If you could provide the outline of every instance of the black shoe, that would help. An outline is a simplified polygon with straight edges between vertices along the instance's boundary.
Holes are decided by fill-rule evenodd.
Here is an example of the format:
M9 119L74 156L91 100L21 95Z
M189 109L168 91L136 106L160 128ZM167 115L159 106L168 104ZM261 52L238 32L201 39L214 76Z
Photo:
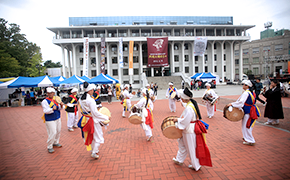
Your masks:
M59 148L63 146L62 145L58 143L56 144L54 144L52 145Z

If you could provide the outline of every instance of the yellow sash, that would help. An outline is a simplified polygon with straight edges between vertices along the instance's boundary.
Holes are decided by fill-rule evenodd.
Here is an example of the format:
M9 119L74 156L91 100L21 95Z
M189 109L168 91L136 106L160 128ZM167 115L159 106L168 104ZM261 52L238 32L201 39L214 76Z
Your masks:
M81 106L80 105L80 110L83 117L81 119L81 127L84 127L88 121L90 116L91 118L92 116L91 117L91 113L85 114L83 111ZM92 149L91 145L88 145L87 147L86 145L87 151L91 151ZM83 132L84 134L84 139L87 139L88 133L89 132Z
M45 112L41 118L42 120L43 118L43 122L44 124L46 120L45 119ZM51 103L49 105L50 108L53 108L51 107L55 105L53 101L51 101ZM55 101L55 96L53 98Z

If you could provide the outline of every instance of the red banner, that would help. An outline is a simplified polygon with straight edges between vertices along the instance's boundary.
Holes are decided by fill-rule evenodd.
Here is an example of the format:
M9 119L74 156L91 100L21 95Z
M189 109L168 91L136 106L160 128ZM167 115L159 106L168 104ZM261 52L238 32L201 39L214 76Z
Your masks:
M166 38L147 38L148 57L148 67L160 67L167 66L168 64L168 37L164 37Z

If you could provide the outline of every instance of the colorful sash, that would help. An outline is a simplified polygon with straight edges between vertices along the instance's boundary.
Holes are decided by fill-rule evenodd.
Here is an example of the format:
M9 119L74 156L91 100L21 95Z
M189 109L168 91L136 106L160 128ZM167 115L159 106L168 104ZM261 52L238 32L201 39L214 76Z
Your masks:
M80 109L82 116L79 121L78 123L78 127L81 128L82 136L85 140L85 144L88 152L92 150L91 145L93 139L94 129L94 122L92 116L90 112L85 112L83 111L81 106L80 105Z
M76 104L78 100L77 99L75 96L77 95L74 96L72 95L68 96L72 98L72 99L70 103L73 104L75 101L76 103L74 104ZM74 106L74 112L76 116L77 114L77 106Z
M147 107L145 107L148 113L148 116L146 118L145 124L149 125L151 128L152 130L153 128L153 124L154 120L153 117L153 113L152 109L149 108L149 104L148 102ZM147 103L147 97L145 97L146 101Z
M169 92L170 97L172 93L176 91L176 88L174 87L171 88L170 86L169 91Z
M247 90L245 91L249 93L249 96L247 100L246 101L244 107L245 105L244 109L246 108L250 108L249 116L249 120L248 118L246 126L248 128L253 127L256 121L256 118L257 120L259 116L260 118L260 111L258 107L257 107L255 103L256 101L255 92L254 95L250 92L252 91Z
M54 106L58 107L58 103L55 102L55 97L54 95L53 99L51 99L47 97L46 99L49 104L49 107L52 108ZM41 118L42 120L43 118L43 122L44 124L46 120L45 117L45 112Z

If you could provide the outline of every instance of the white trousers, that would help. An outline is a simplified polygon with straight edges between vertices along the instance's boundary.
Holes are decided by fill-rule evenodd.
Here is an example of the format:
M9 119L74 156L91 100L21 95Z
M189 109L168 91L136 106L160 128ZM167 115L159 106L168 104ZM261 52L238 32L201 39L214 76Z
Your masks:
M176 110L176 105L175 100L174 100L170 98L169 99L169 108L171 112L177 111Z
M243 119L242 120L242 131L244 140L250 143L255 143L255 140L252 134L253 127L247 128L246 125L249 118L249 114L245 114Z
M214 105L210 105L210 103L206 102L207 114L209 116L214 116Z
M99 152L99 148L100 144L104 143L104 141L102 127L100 124L97 120L94 120L94 129L93 140L91 145L92 149L92 153L97 153Z
M47 147L48 149L52 149L53 148L53 144L55 144L59 143L61 128L61 120L60 118L54 121L47 121L45 122L48 135L47 143Z
M78 120L78 113L77 111L76 116L74 112L67 112L67 118L68 118L67 122L67 126L70 130L73 126L77 126Z
M129 99L128 100L127 98L126 103L129 113L131 110L131 100ZM122 116L125 116L126 110L125 112L124 108L123 106L123 111Z
M178 145L179 149L176 158L176 160L180 162L181 163L183 163L186 158L186 157L188 153L191 161L191 164L196 171L198 171L199 170L201 166L199 162L199 160L196 156L196 137L195 133L190 134L182 133L183 135L183 137L179 138L178 141Z
M147 127L145 128L144 129L141 123L140 125L144 131L146 136L147 138L148 136L148 138L152 136L152 130L150 126L148 125L144 125Z

